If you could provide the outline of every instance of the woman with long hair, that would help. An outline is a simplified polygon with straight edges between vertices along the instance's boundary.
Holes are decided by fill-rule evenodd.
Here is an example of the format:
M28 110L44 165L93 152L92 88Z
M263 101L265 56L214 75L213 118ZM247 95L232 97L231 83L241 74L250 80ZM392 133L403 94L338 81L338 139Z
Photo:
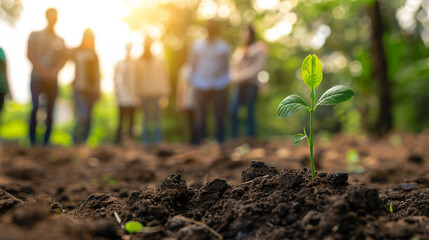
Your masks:
M74 134L74 143L76 144L85 143L89 135L92 119L91 115L94 104L100 97L100 78L99 61L95 49L95 41L93 31L89 29L85 29L81 45L76 48L71 50L71 58L75 64L75 78L73 82L73 93L77 119Z
M232 57L230 68L230 76L231 82L234 87L232 94L230 105L232 125L232 139L238 138L239 122L238 114L240 106L245 106L247 109L247 116L246 120L247 136L250 137L255 137L255 130L256 126L255 115L256 102L259 89L261 84L258 80L257 74L264 69L266 61L268 49L266 44L257 40L256 34L254 29L251 25L247 25L242 30L241 35L243 43L243 46L237 48Z

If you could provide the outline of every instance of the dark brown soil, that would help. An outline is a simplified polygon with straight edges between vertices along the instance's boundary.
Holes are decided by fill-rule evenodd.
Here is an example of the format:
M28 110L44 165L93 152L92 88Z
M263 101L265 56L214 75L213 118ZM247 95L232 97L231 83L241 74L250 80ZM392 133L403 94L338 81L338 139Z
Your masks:
M115 211L123 223L132 220L141 222L145 227L143 232L135 234L135 239L218 239L218 233L225 239L417 239L429 239L429 154L425 150L425 146L429 146L429 134L413 136L397 133L395 139L399 136L403 142L399 145L391 143L392 136L382 139L376 139L336 136L330 144L316 146L319 173L313 180L308 169L308 150L306 146L294 147L284 141L242 141L219 146L210 143L199 148L180 145L161 145L144 149L132 143L123 148L112 146L105 146L94 149L81 148L37 148L27 149L12 145L0 147L0 240L7 239L129 239L114 216ZM357 162L347 164L346 156L349 149L355 149L359 158ZM357 169L363 173L352 173Z

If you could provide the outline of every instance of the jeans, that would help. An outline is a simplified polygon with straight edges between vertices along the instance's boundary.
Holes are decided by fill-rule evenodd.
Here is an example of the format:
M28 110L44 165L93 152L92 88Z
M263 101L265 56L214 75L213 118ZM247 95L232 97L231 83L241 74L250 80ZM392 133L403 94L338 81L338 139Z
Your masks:
M159 103L160 99L161 98L157 97L153 98L142 98L143 115L144 113L143 120L143 127L142 142L145 144L154 143L158 143L162 141L161 118Z
M119 121L117 130L116 135L116 142L118 145L121 141L121 138L123 126L125 121L128 120L128 136L131 138L133 138L133 133L132 129L134 124L134 120L135 108L133 107L128 106L128 107L123 106L119 106Z
M257 97L259 89L257 85L253 84L243 84L236 87L233 92L230 104L231 118L231 128L232 138L234 139L238 137L239 125L239 118L238 114L239 112L240 106L245 105L247 109L247 116L246 125L247 133L246 131L248 137L255 137L255 125L256 127L255 118L255 110Z
M36 145L36 136L37 116L37 112L39 108L39 98L43 93L46 97L47 102L46 105L46 128L44 136L43 145L48 145L51 133L53 121L53 112L56 96L57 98L58 88L56 80L54 81L49 81L44 79L38 80L32 79L30 86L32 101L32 108L29 127L29 138L32 145Z
M83 143L88 139L91 125L92 117L92 110L95 103L98 97L97 95L91 93L78 91L74 91L74 99L77 119L73 138L75 144Z
M5 96L7 94L3 93L0 93L0 115L1 117L1 113L3 108Z
M206 137L206 123L208 114L207 110L212 103L214 107L214 112L216 127L216 138L219 143L222 143L224 140L225 122L224 122L227 99L227 92L226 88L218 90L200 90L196 89L195 92L196 110L195 115L196 139L196 143L200 144L202 140Z

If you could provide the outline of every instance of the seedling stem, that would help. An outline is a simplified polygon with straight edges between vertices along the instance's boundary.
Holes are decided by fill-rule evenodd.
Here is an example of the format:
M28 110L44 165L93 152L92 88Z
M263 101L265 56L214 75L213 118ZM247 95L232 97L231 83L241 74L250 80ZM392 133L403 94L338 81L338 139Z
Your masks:
M310 89L310 95L311 101L310 108L308 105L301 97L295 94L286 97L279 105L277 111L277 115L280 119L289 116L303 109L307 109L310 113L310 136L308 136L304 127L304 133L301 133L294 136L293 140L295 145L298 145L302 140L306 138L310 149L310 161L312 178L316 177L315 171L314 156L313 152L314 148L313 127L314 117L314 113L318 105L334 105L351 99L355 94L352 90L345 86L340 85L332 87L324 93L322 95L316 103L315 100L315 90L321 82L323 77L322 64L316 55L309 55L304 60L302 66L302 78L304 82Z

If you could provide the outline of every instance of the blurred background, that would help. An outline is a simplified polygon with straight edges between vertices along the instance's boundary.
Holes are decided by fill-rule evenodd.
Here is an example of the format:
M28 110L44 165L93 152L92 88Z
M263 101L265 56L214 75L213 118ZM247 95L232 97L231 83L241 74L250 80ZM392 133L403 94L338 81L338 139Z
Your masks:
M308 114L303 111L286 120L276 119L276 109L282 99L292 93L297 93L308 100L308 89L301 79L301 62L309 53L316 53L322 61L324 73L323 82L317 90L318 94L337 84L349 85L358 95L351 100L333 107L317 108L315 128L317 133L328 138L336 133L383 135L391 130L413 132L421 132L429 128L429 0L210 0L0 0L0 45L6 53L10 83L13 100L7 101L0 120L0 136L1 140L27 144L28 122L31 109L29 87L31 66L26 56L27 43L30 32L44 28L46 24L44 13L47 8L53 7L58 10L57 34L63 37L68 47L79 46L83 30L88 27L93 29L101 65L103 95L93 111L94 123L88 145L93 146L113 142L117 120L117 108L113 90L113 73L115 64L125 56L125 44L133 41L133 57L141 55L143 35L148 35L155 39L153 51L166 57L174 94L177 83L178 71L185 62L189 48L193 41L206 35L204 24L207 19L216 18L221 24L220 36L229 42L233 48L237 47L241 26L250 23L254 25L259 38L269 44L269 57L266 70L258 75L259 80L267 85L260 95L257 108L258 136L263 139L275 136L282 137L299 132L303 125L308 123ZM74 65L68 62L59 75L60 93L55 109L55 124L51 140L53 144L71 146L74 118L71 85L74 73ZM176 111L175 94L163 102L163 116L164 140L171 142L188 142L189 133L184 130L185 117ZM141 112L133 131L141 133Z

